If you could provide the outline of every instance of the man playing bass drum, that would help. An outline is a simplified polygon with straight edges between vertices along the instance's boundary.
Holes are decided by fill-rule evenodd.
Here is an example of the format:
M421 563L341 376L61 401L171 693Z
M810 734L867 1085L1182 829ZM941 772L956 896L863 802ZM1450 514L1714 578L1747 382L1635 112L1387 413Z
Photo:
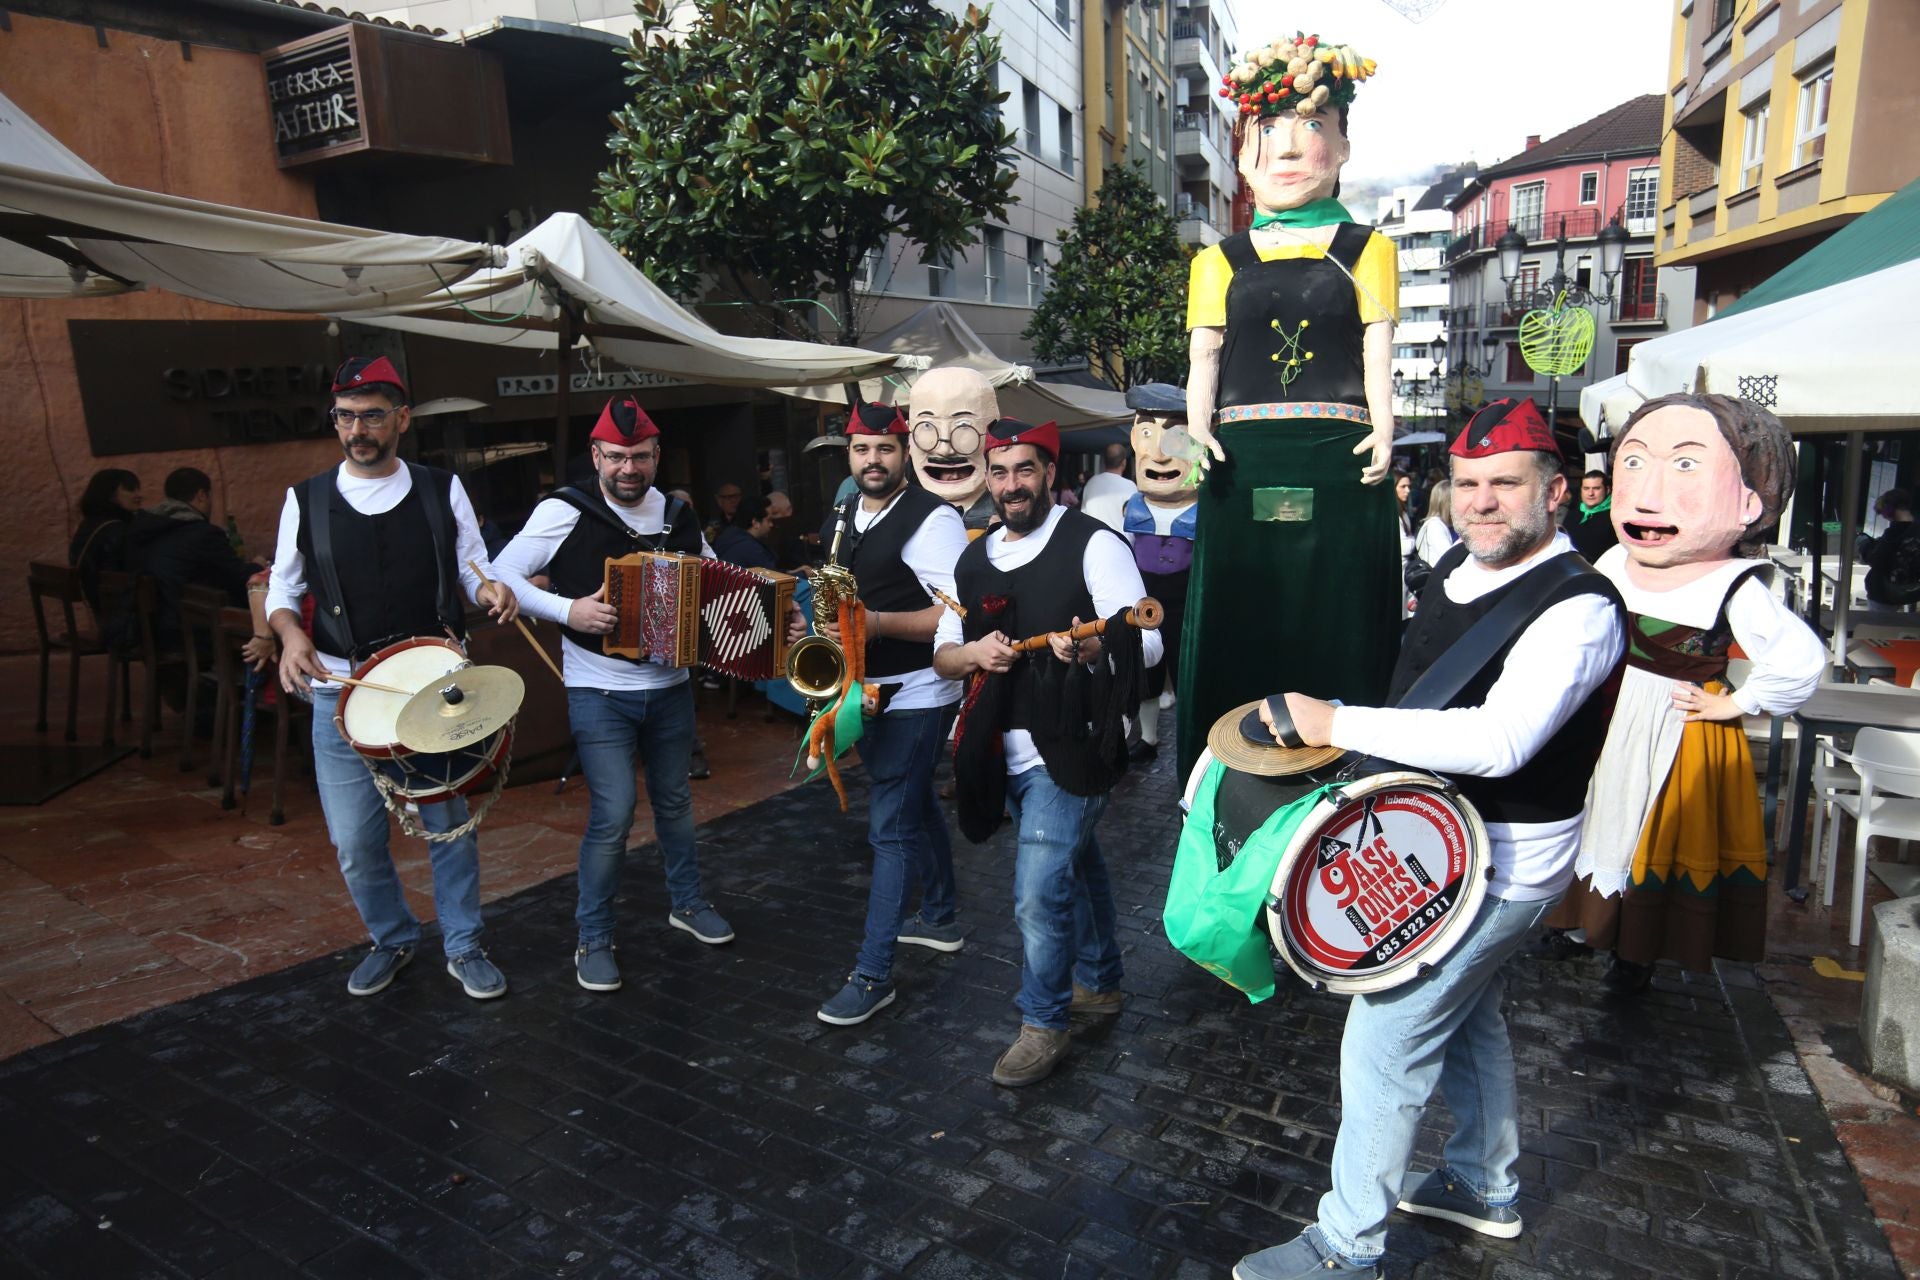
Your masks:
M1472 926L1438 966L1407 983L1352 999L1343 1036L1340 1071L1341 1119L1332 1160L1332 1188L1320 1199L1316 1222L1294 1240L1244 1257L1234 1269L1235 1280L1324 1280L1331 1276L1378 1276L1393 1207L1505 1239L1519 1235L1515 1070L1501 1003L1501 967L1565 892L1572 878L1589 779L1603 742L1625 644L1625 611L1613 585L1574 556L1576 593L1540 608L1493 651L1444 710L1337 706L1295 693L1269 699L1260 716L1283 746L1333 746L1450 776L1485 820L1493 875ZM1440 559L1423 591L1392 680L1390 701L1396 701L1472 627L1533 574L1574 552L1554 519L1568 492L1551 432L1531 401L1500 400L1477 413L1450 450L1457 546ZM1424 1106L1437 1083L1458 1121L1438 1170L1401 1190Z

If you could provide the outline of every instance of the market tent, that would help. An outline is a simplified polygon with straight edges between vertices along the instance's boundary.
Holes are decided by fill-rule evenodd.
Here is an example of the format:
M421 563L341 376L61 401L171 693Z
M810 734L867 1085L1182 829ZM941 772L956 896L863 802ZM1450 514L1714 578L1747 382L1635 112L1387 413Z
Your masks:
M722 333L665 294L581 216L564 212L551 216L505 248L504 265L478 272L429 301L373 313L355 312L355 322L418 334L521 349L570 350L582 338L605 359L626 368L661 373L697 382L756 387L798 384L829 384L826 398L840 399L838 384L919 366L917 361L893 352L791 340L748 338Z
M1131 423L1123 392L1037 380L1030 366L1013 364L996 355L950 304L938 301L927 304L896 326L868 339L875 349L924 358L923 367L961 366L978 370L995 386L1001 414L1028 422L1054 421L1064 430ZM861 382L862 399L887 403L906 400L910 383L892 378L876 378ZM785 393L809 400L841 402L841 395L824 388L781 387Z
M350 313L428 298L498 255L493 246L428 236L399 235L182 198L111 183L72 153L5 97L0 95L0 296L51 298L109 294L152 285L183 295L235 306L282 311Z

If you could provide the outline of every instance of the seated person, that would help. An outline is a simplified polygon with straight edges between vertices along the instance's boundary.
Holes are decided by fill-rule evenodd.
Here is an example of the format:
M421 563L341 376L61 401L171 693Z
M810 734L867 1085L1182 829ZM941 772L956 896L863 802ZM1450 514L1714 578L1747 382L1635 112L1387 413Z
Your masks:
M173 471L164 482L165 500L136 514L129 527L127 541L129 566L133 572L153 577L164 605L153 618L156 642L164 649L179 641L177 611L182 591L187 586L207 586L221 591L233 606L247 605L247 583L258 567L240 558L225 532L211 522L211 479L205 472L187 466Z
M775 554L770 544L773 534L773 520L769 499L764 496L743 498L728 524L711 543L716 558L739 566L772 569L777 567Z

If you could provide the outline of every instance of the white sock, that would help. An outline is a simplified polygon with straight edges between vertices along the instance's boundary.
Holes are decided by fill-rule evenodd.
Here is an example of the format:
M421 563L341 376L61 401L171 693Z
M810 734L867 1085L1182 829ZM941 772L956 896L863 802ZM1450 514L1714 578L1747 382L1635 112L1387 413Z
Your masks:
M1138 721L1141 741L1147 744L1158 746L1158 734L1157 730L1160 710L1160 704L1157 698L1149 697L1141 701L1138 708Z

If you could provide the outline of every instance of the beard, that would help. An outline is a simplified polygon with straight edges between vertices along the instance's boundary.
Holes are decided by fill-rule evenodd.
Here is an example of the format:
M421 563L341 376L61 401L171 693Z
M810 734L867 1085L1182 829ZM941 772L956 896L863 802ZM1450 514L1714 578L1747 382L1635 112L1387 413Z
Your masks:
M891 496L904 478L904 470L897 472L884 467L867 467L855 475L857 487L866 497L883 498Z
M623 505L631 506L639 502L651 486L649 478L628 472L617 472L611 475L602 475L603 491L609 499Z
M1012 487L1003 494L993 496L994 506L1003 523L1010 532L1023 535L1032 532L1045 522L1052 504L1051 494L1043 485L1032 489ZM1026 499L1023 506L1013 512L1009 511L1008 502Z
M1482 564L1495 565L1505 564L1545 542L1553 523L1547 504L1543 501L1531 509L1511 516L1488 519L1469 519L1463 523L1461 535L1474 559ZM1489 544L1487 537L1495 539Z
M396 441L382 442L371 437L355 435L349 437L342 445L344 456L355 465L371 467L378 466L392 456ZM367 450L371 450L371 456L367 456Z

